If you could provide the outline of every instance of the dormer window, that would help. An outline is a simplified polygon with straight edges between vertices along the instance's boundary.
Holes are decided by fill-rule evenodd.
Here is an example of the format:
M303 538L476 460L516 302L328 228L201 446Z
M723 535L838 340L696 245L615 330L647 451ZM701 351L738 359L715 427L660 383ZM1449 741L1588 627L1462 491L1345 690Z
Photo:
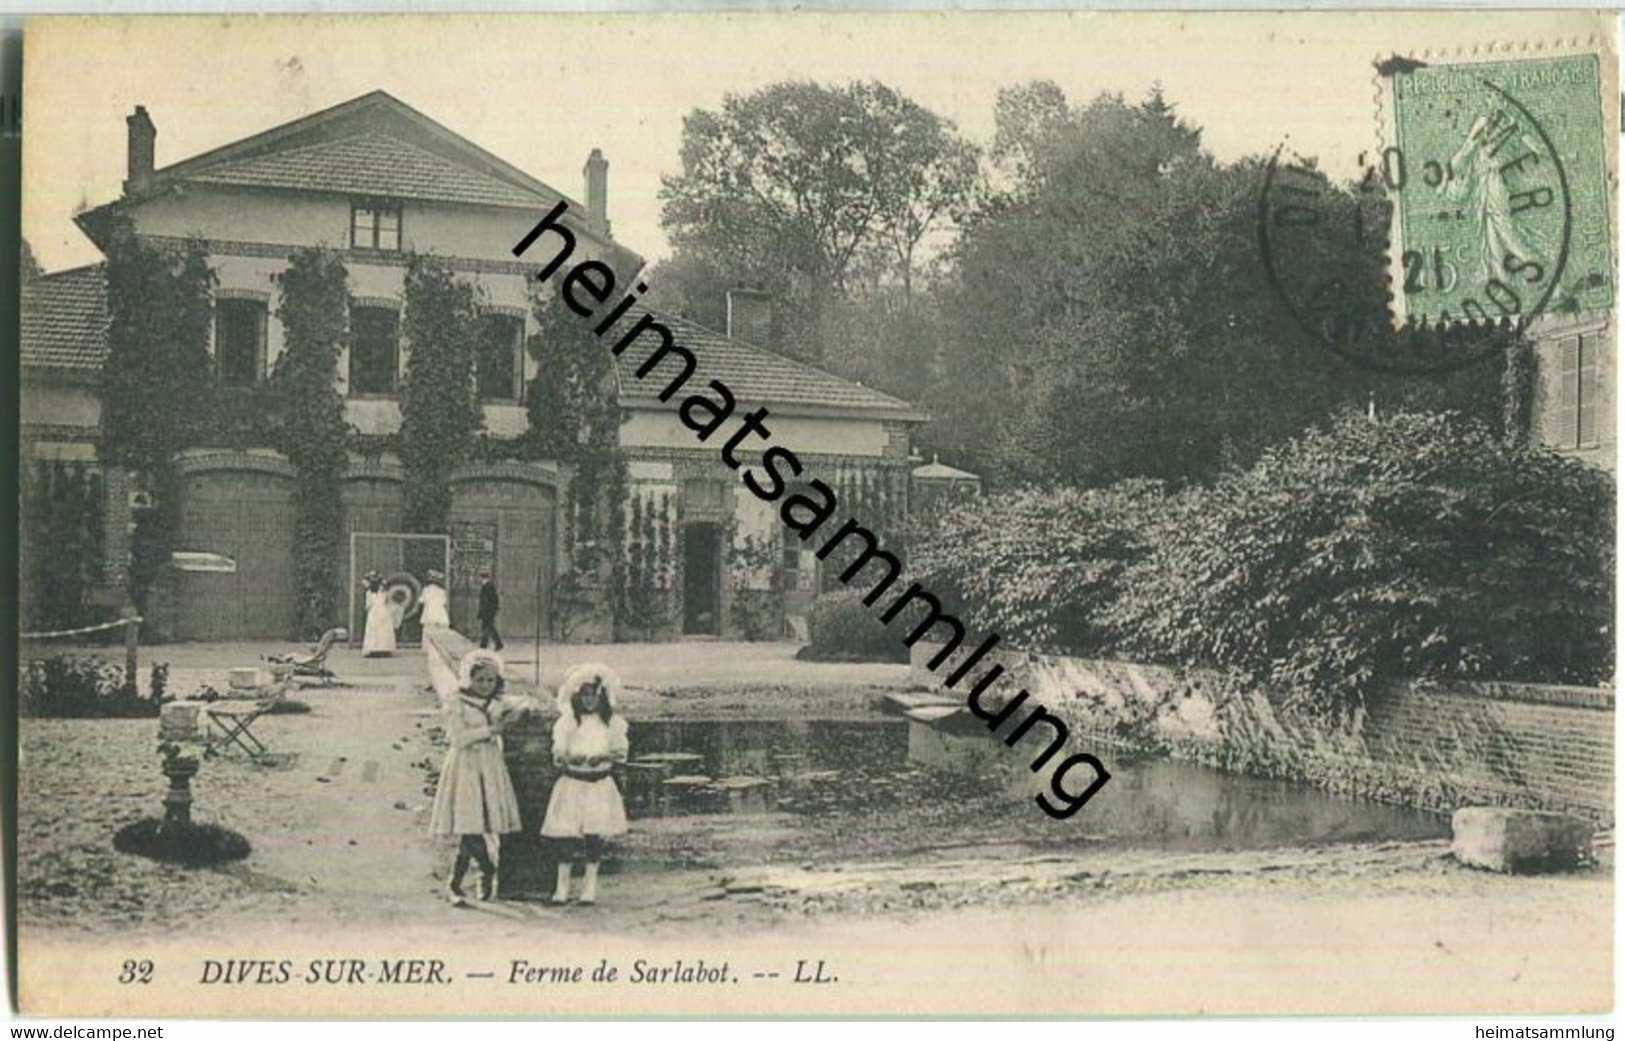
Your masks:
M401 250L401 208L399 204L378 200L357 200L352 203L351 245L352 249L397 252Z

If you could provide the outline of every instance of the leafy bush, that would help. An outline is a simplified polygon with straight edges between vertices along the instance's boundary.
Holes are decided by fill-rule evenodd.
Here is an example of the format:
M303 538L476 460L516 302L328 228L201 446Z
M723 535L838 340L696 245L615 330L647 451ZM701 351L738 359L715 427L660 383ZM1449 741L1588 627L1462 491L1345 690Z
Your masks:
M1111 619L1121 650L1141 658L1228 669L1273 691L1288 705L1324 716L1339 715L1394 680L1445 677L1593 684L1610 676L1613 646L1613 487L1608 475L1545 449L1498 440L1483 426L1450 414L1401 414L1375 421L1351 413L1266 452L1254 467L1173 499L1150 533L1150 553L1119 576Z
M889 627L879 621L875 609L864 605L859 594L848 592L822 594L812 602L809 618L810 642L797 653L798 659L822 661L872 661L895 662L908 660L908 648L902 641L901 625Z
M151 670L148 696L142 696L134 683L126 684L124 668L96 657L82 658L67 653L29 662L19 673L19 713L22 717L45 718L127 718L156 717L165 698L168 670L166 664L155 664Z
M1146 554L1146 527L1164 507L1165 496L1160 483L1128 480L1105 489L1023 489L999 495L947 501L911 540L910 565L916 579L962 619L1028 650L1100 655L1111 651L1111 635L1102 624L1102 615L1120 594L1125 569Z

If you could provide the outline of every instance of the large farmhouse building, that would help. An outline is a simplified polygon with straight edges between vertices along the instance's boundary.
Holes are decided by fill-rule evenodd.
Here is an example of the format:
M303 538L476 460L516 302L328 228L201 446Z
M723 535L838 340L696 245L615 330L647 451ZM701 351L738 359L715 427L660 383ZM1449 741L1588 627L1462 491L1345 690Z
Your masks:
M556 203L567 200L579 258L594 257L624 271L643 262L609 233L607 162L596 149L586 161L582 205L382 92L376 92L163 168L155 167L157 128L141 106L128 117L128 175L122 198L79 215L80 228L101 248L114 218L154 244L202 239L215 277L211 350L215 380L245 387L266 380L283 348L278 278L295 250L320 244L339 251L350 279L349 344L338 365L346 417L360 445L399 429L401 378L412 346L402 338L403 281L412 254L435 254L481 291L487 330L476 371L487 435L514 438L527 430L526 389L547 378L525 345L538 330L531 306L536 265L514 261L513 244ZM36 625L72 620L74 603L115 600L128 554L131 509L144 505L138 478L98 463L99 369L107 353L105 284L100 264L38 277L24 288L21 346L25 537L24 592ZM672 406L639 387L625 358L619 364L628 523L661 528L643 562L670 609L643 635L779 635L819 587L826 565L785 535L773 508L742 492L736 476L681 425ZM183 497L177 559L230 562L217 567L168 567L147 610L161 635L180 640L299 637L293 466L271 449L202 446L179 458ZM831 485L884 490L895 507L906 508L910 429L925 417L907 403L779 355L760 345L772 302L756 292L730 294L728 330L707 330L674 316L661 316L699 357L702 373L724 374L743 407L772 406L776 436ZM572 553L563 511L572 468L555 462L510 460L463 465L451 478L451 520L445 539L454 623L471 628L480 571L494 571L509 632L604 640L625 632L613 619L567 602ZM341 587L350 590L403 529L403 467L393 452L355 450L343 479L342 522L349 545ZM758 611L748 626L737 607L748 597ZM75 539L78 556L48 551ZM330 621L359 628L354 612Z

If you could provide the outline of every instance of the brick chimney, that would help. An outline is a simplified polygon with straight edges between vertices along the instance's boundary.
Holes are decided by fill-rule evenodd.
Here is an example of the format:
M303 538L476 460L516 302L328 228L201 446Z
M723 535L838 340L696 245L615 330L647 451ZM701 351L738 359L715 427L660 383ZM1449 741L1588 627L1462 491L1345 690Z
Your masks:
M772 339L772 298L770 294L760 290L744 287L738 287L727 290L727 335L731 338L763 346L770 346Z
M145 107L138 105L133 114L127 117L128 173L123 189L127 195L144 189L150 181L155 167L155 145L156 129Z
M604 157L600 149L594 147L584 167L584 192L589 219L592 225L607 235L609 231L609 221L607 215L607 197L608 161Z

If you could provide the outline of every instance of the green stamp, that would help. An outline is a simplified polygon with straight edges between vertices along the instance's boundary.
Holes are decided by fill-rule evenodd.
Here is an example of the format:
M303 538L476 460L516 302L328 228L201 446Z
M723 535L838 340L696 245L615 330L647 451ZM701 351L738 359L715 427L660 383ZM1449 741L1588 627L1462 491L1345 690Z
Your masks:
M1390 74L1394 143L1383 155L1383 175L1395 203L1390 265L1396 319L1428 326L1464 322L1527 322L1539 314L1609 312L1614 300L1605 127L1598 56L1583 54L1532 59L1429 65L1408 62Z

